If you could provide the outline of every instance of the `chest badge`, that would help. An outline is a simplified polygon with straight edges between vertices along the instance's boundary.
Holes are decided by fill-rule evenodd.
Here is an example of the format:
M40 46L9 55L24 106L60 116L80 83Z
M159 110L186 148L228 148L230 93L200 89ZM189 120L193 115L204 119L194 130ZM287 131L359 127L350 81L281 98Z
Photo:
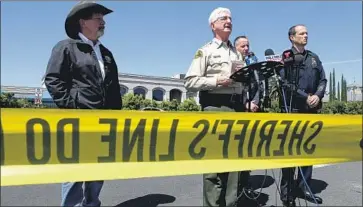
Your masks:
M110 64L112 61L110 57L109 56L105 56L104 58L106 63Z
M312 59L312 66L313 68L317 67L317 63L314 57Z

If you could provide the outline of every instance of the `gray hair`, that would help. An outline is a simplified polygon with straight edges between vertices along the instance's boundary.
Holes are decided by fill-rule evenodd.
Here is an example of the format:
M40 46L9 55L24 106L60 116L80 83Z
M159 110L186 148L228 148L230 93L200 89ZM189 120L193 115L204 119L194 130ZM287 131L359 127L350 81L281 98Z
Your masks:
M227 8L221 7L217 7L219 8L214 9L211 13L208 20L209 24L209 25L214 22L220 17L222 13L227 13L231 15L231 11Z

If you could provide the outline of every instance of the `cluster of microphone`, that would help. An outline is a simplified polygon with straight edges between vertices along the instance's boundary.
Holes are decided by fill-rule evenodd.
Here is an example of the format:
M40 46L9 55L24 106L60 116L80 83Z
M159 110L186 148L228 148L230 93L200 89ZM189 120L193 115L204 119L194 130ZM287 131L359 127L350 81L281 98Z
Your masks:
M260 92L261 92L260 97L259 95L261 104L263 104L264 108L270 108L270 103L269 92L269 85L268 80L262 77L262 80L260 80L260 76L257 70L255 70L257 69L253 70L254 79L255 79ZM265 52L265 60L278 61L282 59L275 55L273 50L268 48ZM248 66L252 64L258 63L258 59L254 53L250 52L246 55L245 60L247 66ZM248 97L249 99L249 94Z
M284 73L285 79L289 80L289 82L295 82L296 79L297 81L299 71L297 69L303 62L304 56L301 54L294 54L294 53L291 49L283 51L282 55L276 55L272 49L266 49L264 53L265 57L265 61L272 61L279 62L283 63L284 69ZM258 62L257 58L253 52L249 52L246 56L245 61L247 66L254 64ZM259 77L257 71L254 70L255 77L256 81L259 81Z
M282 60L284 64L284 78L286 82L290 84L290 90L298 92L297 93L297 94L303 97L307 98L309 95L303 91L298 88L300 72L300 68L302 65L304 60L304 56L300 53L296 54L290 49L283 52L282 56Z
M282 60L281 55L275 55L274 51L271 49L266 49L265 52L265 60L268 61L278 61L278 62ZM246 56L246 60L245 60L247 65L250 65L258 62L258 58L255 56L254 52L249 52Z
M290 88L290 90L294 91L301 96L307 97L309 95L297 88L300 67L303 62L304 56L300 54L296 54L290 49L285 51L280 55L276 55L272 49L266 49L264 54L265 58L265 61L270 61L279 62L283 64L283 68L284 70L283 74L279 74L275 72L272 78L276 81L278 88L282 87L286 88ZM255 80L258 85L258 87L262 93L260 97L261 99L262 97L266 100L263 102L269 102L269 93L268 95L269 88L269 84L268 79L261 77L259 73L258 69L253 69L253 75ZM245 56L245 61L247 66L258 63L258 59L254 53L255 52L250 52ZM263 103L269 108L270 103ZM281 75L285 76L282 79Z
M267 61L274 61L281 62L281 60L284 64L285 65L296 64L300 64L303 62L303 58L304 58L302 54L294 54L292 50L291 49L283 51L282 55L276 55L272 49L266 49L264 53L265 59ZM248 65L259 62L258 61L258 60L254 53L255 52L249 52L246 57L246 64Z

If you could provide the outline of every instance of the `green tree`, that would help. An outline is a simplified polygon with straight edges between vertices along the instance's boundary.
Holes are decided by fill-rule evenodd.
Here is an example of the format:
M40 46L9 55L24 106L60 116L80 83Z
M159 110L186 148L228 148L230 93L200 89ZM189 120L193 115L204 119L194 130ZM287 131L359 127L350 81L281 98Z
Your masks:
M185 100L179 105L178 110L179 111L200 111L201 109L199 105L198 105L194 99L190 98Z
M157 101L153 100L152 99L151 104L150 106L156 108L160 108L160 105Z
M333 78L332 82L333 86L333 100L336 100L336 87L335 82L336 84L335 79L335 68L333 68Z
M323 104L322 113L327 114L345 114L346 112L346 103L337 101L335 101L333 102L325 103Z
M143 108L147 107L160 108L160 105L157 101L148 99L143 99L141 102L140 109Z
M340 84L341 82L341 96L340 99L341 97L340 101L344 101L344 82L343 75L342 73Z
M332 102L333 100L333 88L332 79L332 75L330 71L329 76L330 74L329 83L329 102Z
M16 98L15 99L14 93L1 93L0 100L0 107L3 108L30 108L35 107L35 105L27 100L26 99Z
M342 83L341 90L342 94L341 97L341 101L346 102L347 102L347 87L345 78L344 78L342 74Z
M179 104L177 100L175 99L171 100L173 101L165 101L161 102L160 108L164 110L165 111L177 111L178 109Z
M177 111L178 109L179 103L176 99L172 99L174 100L170 101L169 107L169 111Z
M127 94L126 94L122 97L123 105L123 109L128 110L138 110L144 106L145 102L143 98L142 95L136 95L129 93Z
M346 103L346 113L349 114L363 114L363 105L361 101L351 101Z
M139 110L143 108L148 107L159 108L165 111L199 111L200 109L199 105L198 105L194 99L187 99L180 103L175 99L171 101L166 101L158 102L154 100L146 99L145 99L140 95L136 95L129 93L122 97L123 101L123 109L126 110Z
M340 101L341 101L340 87L340 84L338 80L337 91L337 100Z

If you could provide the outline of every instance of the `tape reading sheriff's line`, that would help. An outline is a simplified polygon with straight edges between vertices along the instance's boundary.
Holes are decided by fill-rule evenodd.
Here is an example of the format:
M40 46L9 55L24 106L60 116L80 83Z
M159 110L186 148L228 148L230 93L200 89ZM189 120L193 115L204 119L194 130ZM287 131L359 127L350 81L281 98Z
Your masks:
M31 166L41 171L47 166L63 169L70 164L75 165L87 166L105 163L123 165L127 163L136 163L131 166L138 166L159 163L165 167L159 171L167 169L171 162L195 162L207 161L220 162L226 160L236 160L242 163L249 160L267 160L278 167L293 159L324 159L330 162L362 160L359 144L361 133L362 121L360 116L315 115L305 114L235 113L175 112L143 112L87 110L54 110L2 109L1 118L1 161L2 169L18 166ZM171 171L160 172L160 176L165 175L175 175ZM193 170L181 168L183 174L189 174ZM148 176L146 170L143 176ZM130 174L124 177L132 178ZM113 179L116 175L107 178ZM293 166L294 162L287 164Z

